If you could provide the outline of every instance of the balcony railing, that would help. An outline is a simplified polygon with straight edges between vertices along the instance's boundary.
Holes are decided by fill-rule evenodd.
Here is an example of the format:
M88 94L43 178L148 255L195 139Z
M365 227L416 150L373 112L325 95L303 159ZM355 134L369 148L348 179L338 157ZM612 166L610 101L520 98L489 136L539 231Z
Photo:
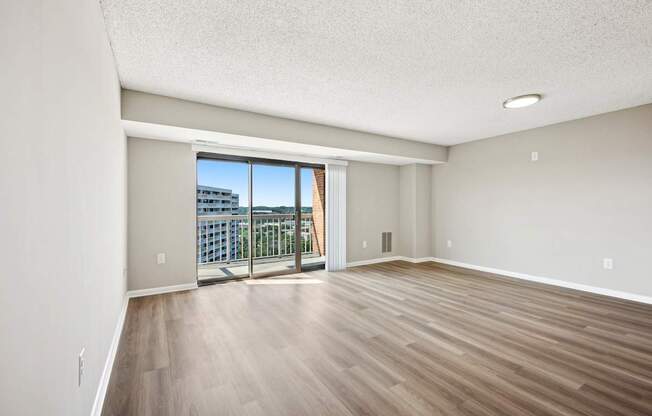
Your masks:
M197 217L197 226L198 264L205 264L242 261L248 259L249 215L226 215L201 215ZM296 251L295 232L295 214L254 214L252 240L253 258L258 259L271 258L276 257L281 258L295 255ZM300 251L304 254L313 254L313 240L315 233L314 225L311 213L301 213L301 238L299 242ZM214 234L208 238L207 234Z

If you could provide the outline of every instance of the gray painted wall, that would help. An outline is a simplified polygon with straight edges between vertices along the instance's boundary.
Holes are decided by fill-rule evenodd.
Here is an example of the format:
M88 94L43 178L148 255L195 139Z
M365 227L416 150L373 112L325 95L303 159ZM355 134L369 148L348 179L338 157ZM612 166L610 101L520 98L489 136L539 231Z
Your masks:
M432 191L432 165L427 165L417 164L415 167L415 188L416 190L414 203L416 208L415 214L417 226L413 237L415 242L414 244L415 248L412 257L417 258L422 258L431 256L432 252L432 238L431 234L432 210L432 199L431 195Z
M432 241L431 232L432 209L431 204L431 183L432 169L431 165L411 164L400 167L400 213L399 217L400 231L400 254L407 257L414 258L430 257L432 253L431 246Z
M347 262L366 260L397 255L400 247L399 206L400 197L399 184L399 167L391 165L351 162L347 169ZM381 234L385 231L393 232L393 253L381 254ZM367 241L367 248L362 247L362 241Z
M125 192L126 144L120 121L120 89L110 48L104 32L104 22L97 2L76 0L46 1L0 1L0 19L3 35L0 56L1 67L0 122L2 129L0 143L0 286L0 415L37 415L86 416L90 414L100 378L124 300L126 281L123 271L125 266ZM86 369L82 385L78 386L78 354L84 346L86 350Z
M128 138L128 167L129 171L128 184L128 244L129 290L134 290L191 283L196 282L195 233L196 218L195 191L196 182L195 155L189 144L142 139ZM166 263L158 265L156 259L157 253L166 253Z
M411 164L399 167L400 184L399 195L399 205L400 209L399 222L400 230L399 253L404 256L409 257L416 257L415 244L415 235L417 227L416 218L416 207L415 203L416 195L416 164Z
M455 146L449 148L449 163L433 168L433 183L435 256L476 265L496 268L643 295L652 295L652 273L648 264L652 247L652 104L630 109ZM614 258L614 270L604 270L601 260L605 258ZM539 162L529 161L532 151L539 151ZM452 240L453 248L447 248L446 240Z

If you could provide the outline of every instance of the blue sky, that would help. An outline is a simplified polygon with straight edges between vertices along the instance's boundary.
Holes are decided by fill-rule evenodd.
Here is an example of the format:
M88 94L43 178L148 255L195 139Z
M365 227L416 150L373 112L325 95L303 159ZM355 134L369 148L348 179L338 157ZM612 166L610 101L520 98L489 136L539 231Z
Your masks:
M294 206L294 167L263 165L254 165L253 178L253 184L254 206ZM240 206L248 206L247 164L245 163L200 159L197 162L197 172L198 184L230 189L239 195ZM312 169L302 169L301 182L302 206L307 207L312 206Z

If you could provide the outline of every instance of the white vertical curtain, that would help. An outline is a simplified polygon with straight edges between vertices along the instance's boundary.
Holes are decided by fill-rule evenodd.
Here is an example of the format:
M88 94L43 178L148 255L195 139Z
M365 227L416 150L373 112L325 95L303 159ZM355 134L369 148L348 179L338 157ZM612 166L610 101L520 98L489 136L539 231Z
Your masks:
M346 269L346 166L331 164L326 164L326 212L327 222L326 227L327 233L326 271L336 271Z

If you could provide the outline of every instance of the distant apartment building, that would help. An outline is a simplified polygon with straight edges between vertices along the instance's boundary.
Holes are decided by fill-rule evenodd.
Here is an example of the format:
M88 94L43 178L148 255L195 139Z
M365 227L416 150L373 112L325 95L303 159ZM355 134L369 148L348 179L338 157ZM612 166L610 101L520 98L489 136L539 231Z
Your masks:
M232 190L206 186L198 185L196 190L197 202L197 214L199 218L197 226L197 242L198 246L197 255L197 263L204 263L224 261L230 258L229 254L235 253L235 247L237 240L238 225L236 221L219 220L215 221L202 221L200 216L213 215L238 215L239 203L239 195L232 192ZM231 245L230 253L227 249L229 244Z

